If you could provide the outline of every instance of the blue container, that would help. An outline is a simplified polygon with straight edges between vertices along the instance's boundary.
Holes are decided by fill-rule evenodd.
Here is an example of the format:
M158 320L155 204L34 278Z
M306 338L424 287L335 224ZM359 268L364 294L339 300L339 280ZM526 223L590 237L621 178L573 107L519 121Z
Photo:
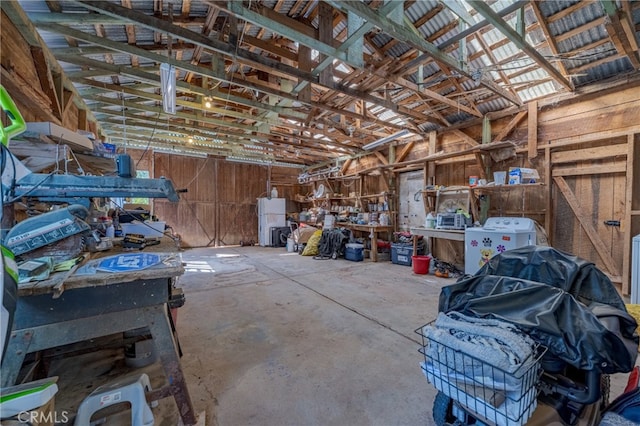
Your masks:
M346 244L345 249L345 259L352 261L363 261L364 257L364 246L361 244Z
M393 264L398 264L408 266L412 266L413 244L393 243L391 245L391 259Z

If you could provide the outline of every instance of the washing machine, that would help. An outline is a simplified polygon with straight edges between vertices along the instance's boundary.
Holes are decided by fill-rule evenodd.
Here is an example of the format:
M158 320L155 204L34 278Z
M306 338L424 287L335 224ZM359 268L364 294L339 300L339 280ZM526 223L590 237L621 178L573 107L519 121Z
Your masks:
M464 252L465 262L465 274L474 274L492 257L507 250L518 248L524 246L536 244L536 232L535 223L532 219L520 217L492 217L487 219L483 227L470 227L465 229L465 248Z

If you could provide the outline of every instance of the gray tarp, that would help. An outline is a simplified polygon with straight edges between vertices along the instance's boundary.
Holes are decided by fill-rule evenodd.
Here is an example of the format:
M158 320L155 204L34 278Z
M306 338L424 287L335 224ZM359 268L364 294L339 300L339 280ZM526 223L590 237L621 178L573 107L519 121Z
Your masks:
M607 374L630 371L634 367L638 345L638 336L635 332L637 325L635 319L627 313L624 303L609 279L591 263L546 246L529 246L505 252L493 258L473 276L465 276L455 284L442 288L439 308L441 312L457 311L469 316L500 319L515 324L538 342L548 347L551 354L580 370L595 370Z

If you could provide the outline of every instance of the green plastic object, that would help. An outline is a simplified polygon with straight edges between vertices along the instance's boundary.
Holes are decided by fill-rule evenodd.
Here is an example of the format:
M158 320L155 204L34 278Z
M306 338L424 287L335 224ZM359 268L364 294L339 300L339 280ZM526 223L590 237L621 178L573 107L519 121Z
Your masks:
M10 139L26 130L26 124L14 102L4 87L0 84L0 105L11 122L7 127L0 126L0 141L4 146L8 146Z

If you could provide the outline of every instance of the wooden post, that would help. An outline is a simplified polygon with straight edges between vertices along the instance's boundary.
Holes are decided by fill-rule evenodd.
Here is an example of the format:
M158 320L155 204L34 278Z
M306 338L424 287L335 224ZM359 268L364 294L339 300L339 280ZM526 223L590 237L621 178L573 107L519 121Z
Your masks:
M435 185L436 165L435 161L429 161L427 164L427 185ZM437 144L437 135L436 131L431 131L429 134L429 146L428 155L430 156L436 154Z
M546 202L545 221L544 227L547 233L548 244L553 246L552 213L552 207L553 203L552 196L552 184L553 186L552 177L551 148L545 147L545 168L544 172Z
M537 143L538 135L537 130L538 118L537 101L531 101L528 105L528 157L530 160L537 157Z
M631 286L630 267L631 269L631 247L633 235L632 219L633 199L634 168L633 163L635 151L635 134L628 134L627 139L626 184L625 205L625 214L621 229L624 233L623 265L622 266L622 280L621 293L628 296L632 291Z

